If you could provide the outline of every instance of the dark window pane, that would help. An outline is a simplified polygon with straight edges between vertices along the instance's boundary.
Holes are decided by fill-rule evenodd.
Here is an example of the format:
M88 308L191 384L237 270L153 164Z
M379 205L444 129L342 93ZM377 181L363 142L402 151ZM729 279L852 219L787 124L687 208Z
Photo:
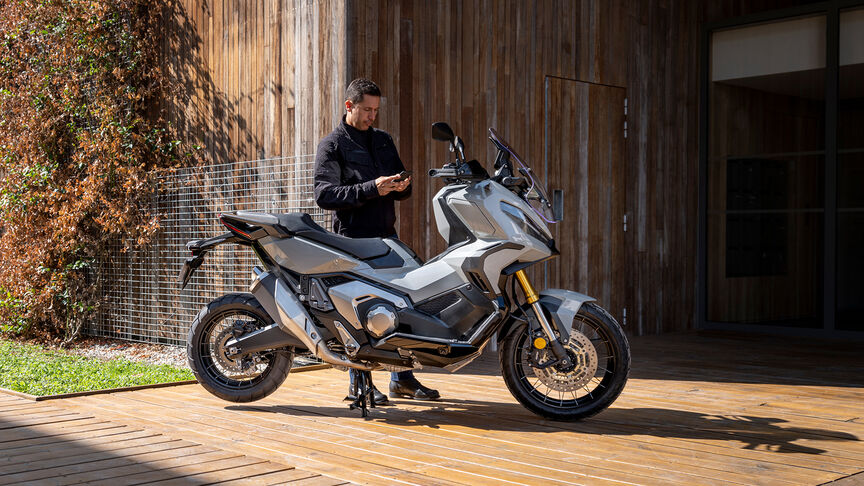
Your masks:
M837 227L836 328L843 330L864 331L864 8L840 12L839 88L838 111L838 140L839 152L837 170Z
M822 327L825 154L825 16L792 19L722 31L712 34L711 83L709 87L708 239L707 320L718 322L739 322L808 327Z

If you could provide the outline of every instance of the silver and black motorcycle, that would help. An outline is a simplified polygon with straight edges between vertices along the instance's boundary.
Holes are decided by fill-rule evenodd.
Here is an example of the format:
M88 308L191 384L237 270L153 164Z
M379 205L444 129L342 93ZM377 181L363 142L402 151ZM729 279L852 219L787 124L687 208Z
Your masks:
M217 237L187 242L190 253L179 278L184 289L208 252L228 242L251 248L261 264L254 267L249 293L227 294L209 303L195 318L188 337L189 364L201 385L218 398L244 403L264 398L283 383L297 354L312 355L340 369L361 369L355 404L365 415L372 404L369 371L382 368L393 372L429 366L455 371L473 361L497 335L502 376L512 395L530 411L554 420L576 420L592 416L609 406L625 387L630 365L629 343L615 319L588 296L568 290L547 289L537 293L524 270L560 254L546 224L562 220L563 192L554 191L551 203L538 179L513 148L492 129L488 131L497 153L492 177L476 160L465 161L463 143L445 122L432 125L433 139L449 142L456 161L430 171L429 176L443 179L447 184L434 196L434 213L438 231L448 243L448 249L425 263L403 242L388 238L346 238L323 229L305 213L271 214L240 211L219 216L228 232Z

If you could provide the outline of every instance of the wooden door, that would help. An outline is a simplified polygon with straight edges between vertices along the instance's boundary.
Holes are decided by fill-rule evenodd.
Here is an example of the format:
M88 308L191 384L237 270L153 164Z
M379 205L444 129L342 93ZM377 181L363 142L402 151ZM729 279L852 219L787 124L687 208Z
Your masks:
M544 169L550 196L553 189L564 189L564 221L551 225L561 256L546 265L547 273L542 281L546 287L574 290L592 296L620 322L624 321L629 291L625 247L625 103L626 91L621 88L551 77L546 77L546 91L545 146Z

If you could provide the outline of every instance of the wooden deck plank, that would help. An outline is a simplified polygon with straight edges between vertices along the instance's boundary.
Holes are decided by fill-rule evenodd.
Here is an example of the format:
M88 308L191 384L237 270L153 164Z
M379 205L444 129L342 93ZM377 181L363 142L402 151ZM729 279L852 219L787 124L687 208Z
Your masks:
M525 415L518 412L512 415L508 414L500 414L499 420L507 420L509 415L511 421L516 420L522 420ZM604 413L595 418L595 419L581 423L576 427L590 427L591 423L604 417ZM551 422L544 422L553 427L564 428L573 427L573 424L563 424ZM527 415L526 424L535 423L538 421L533 416ZM612 410L617 409L618 405L617 401ZM620 400L622 402L626 401L623 396ZM272 397L277 397L279 396L278 392ZM627 415L627 412L622 412L622 415ZM669 435L674 437L676 435L671 433ZM716 454L716 450L711 452ZM430 412L428 411L423 413L425 414ZM602 432L601 428L598 432ZM616 432L613 430L609 432ZM612 412L606 412L607 414Z
M109 446L113 449L142 443L147 440L151 441L156 437L164 437L159 434L142 430L134 430L119 434L104 435L87 438L75 438L74 442L66 440L49 444L38 444L10 449L1 448L0 466L25 461L36 461L45 458L61 457L79 454L83 448L92 449L105 448Z
M193 445L180 445L174 446L168 442L140 449L137 454L132 454L129 450L125 456L114 455L107 453L94 453L88 457L80 456L72 460L65 461L59 460L48 463L42 462L34 464L34 468L14 474L0 475L0 484L10 484L20 482L30 482L38 480L67 477L77 473L99 471L100 477L105 477L107 471L113 475L120 466L132 465L139 466L159 458L184 457L188 458L194 457L191 452L203 446ZM219 451L220 454L226 454L233 457L233 455Z
M717 456L716 450L709 453L694 453L690 451L683 455L680 447L664 447L665 452L654 445L636 444L629 440L607 437L605 433L592 433L584 438L575 435L566 435L567 439L559 445L548 439L548 434L561 433L560 424L554 423L550 426L538 423L531 417L521 429L511 414L485 414L463 420L464 411L452 414L430 410L420 414L409 412L404 420L396 417L394 412L387 410L386 423L409 423L413 429L423 426L428 418L428 426L436 435L448 430L468 435L483 441L498 440L495 444L500 447L502 443L517 443L521 445L536 445L537 453L548 454L549 448L559 447L560 453L572 460L574 450L581 452L601 451L598 455L610 454L630 471L634 462L638 462L645 456L658 458L659 467L667 469L680 470L682 461L692 460L694 471L702 468L703 474L710 477L712 466L718 469L712 473L720 479L731 476L727 481L733 480L736 472L771 472L778 482L783 475L777 468L798 472L785 464L766 464L751 460ZM499 433L493 430L484 430L476 425L481 416L494 421L509 419L512 426ZM797 474L790 482L797 482L801 476L811 477L811 472ZM461 427L450 427L455 423L460 423ZM430 413L440 416L429 417ZM661 464L668 460L668 465ZM411 419L412 414L418 418ZM633 458L628 463L627 458ZM296 397L296 392L291 395Z
M615 404L616 407L622 406L626 406L634 388L633 386L628 386L628 388ZM735 407L734 401L731 401L715 409L718 415L723 413L727 414L734 413ZM845 444L849 445L853 450L857 451L862 444L859 442L851 441ZM702 410L712 410L712 408L705 406L703 401L698 401L698 408ZM830 432L830 428L828 431L819 431L819 433L808 434L816 437L826 436L825 432ZM491 394L483 394L483 398L489 398L496 399L499 395ZM846 438L850 440L849 433L837 431L837 433L841 434ZM679 396L678 404L684 403ZM478 392L480 395L482 392Z
M237 404L221 401L195 385L59 400L30 409L18 398L0 400L0 466L18 464L28 450L41 459L77 440L88 454L107 453L116 424L140 431L199 444L199 454L115 456L65 467L78 469L70 475L45 477L38 484L67 484L75 478L107 479L142 477L180 483L266 484L293 480L311 484L361 483L366 484L558 484L821 484L864 472L864 380L859 356L850 348L817 348L790 339L768 346L760 340L702 333L633 339L633 376L619 399L608 410L591 419L571 424L540 419L517 404L500 378L495 355L485 356L457 375L424 370L417 375L425 385L440 389L444 398L436 402L393 400L394 406L375 408L365 421L343 401L348 375L331 369L290 375L281 389L257 403ZM213 455L232 454L238 462L234 469L201 464ZM374 372L379 387L386 390L387 374Z
M335 434L342 438L342 444L361 450L367 443L394 463L397 459L419 462L415 471L421 472L430 469L429 475L439 474L437 463L450 463L463 471L476 474L484 479L495 478L520 482L528 481L569 482L574 477L588 477L576 467L564 471L555 461L535 461L529 462L507 457L497 457L490 453L484 454L477 452L477 444L467 447L440 446L429 440L407 440L395 434L355 432L353 427L336 427ZM274 414L267 412L256 413L229 411L222 411L208 403L196 407L194 397L186 397L182 405L187 417L218 417L222 424L252 424L260 430L284 431L289 424L282 420L271 420ZM143 406L152 405L169 407L177 403L174 399L151 395L141 398ZM304 424L298 422L293 424L300 434L313 434L320 430L333 429L333 424L326 428L314 423ZM608 478L593 478L598 480L609 479L625 480L619 471L607 470Z
M116 424L99 419L91 419L83 421L77 422L71 427L64 427L60 426L49 429L36 427L21 429L14 429L5 431L0 437L0 448L25 446L28 443L39 443L39 441L51 440L51 437L68 435L80 436L90 433L98 434L109 429L127 427L123 425ZM0 416L0 420L4 419Z
M323 476L307 478L291 482L289 486L335 486L345 484L351 484L346 482L333 482L335 481L339 481L332 478L328 478Z
M0 430L4 431L4 435L7 430L12 429L37 426L39 425L54 424L73 422L90 419L94 418L78 414L66 413L63 414L48 416L42 416L34 418L15 418L9 421L0 422Z
M111 459L118 457L130 457L151 452L191 447L197 445L188 441L176 439L168 439L163 436L152 436L132 447L126 448L120 448L110 451L91 449L84 449L82 454L44 458L32 463L17 463L0 466L0 475L13 475L19 473L44 469L54 469L77 464L81 464Z
M621 448L613 445L591 443L604 449L604 454L582 454L583 448L575 447L565 450L551 450L547 441L535 448L513 441L490 441L488 437L484 438L450 433L443 427L419 430L422 423L416 423L414 427L407 428L400 425L390 425L391 414L400 413L397 408L387 407L387 420L343 420L323 414L317 413L315 400L310 396L308 407L258 405L252 404L239 414L257 414L263 417L278 416L282 422L288 419L309 422L309 430L324 429L333 429L345 436L355 437L359 440L370 440L381 441L384 436L398 446L408 447L417 444L434 444L439 447L451 449L458 454L492 457L496 454L507 458L514 465L524 464L549 470L559 470L572 476L580 476L586 467L607 470L620 469L626 463L628 477L641 479L647 482L654 480L662 484L692 484L695 480L707 485L716 480L717 484L728 484L738 478L741 484L749 484L748 476L738 474L734 471L713 472L702 465L690 467L679 463L669 467L668 460L675 456L653 460L644 458L640 461L607 460L605 453L619 455ZM193 403L193 397L185 396L185 404ZM297 397L298 393L293 391L292 396ZM209 405L219 406L217 401ZM299 411L303 415L291 415Z
M216 484L243 479L247 480L261 475L281 472L292 470L290 467L269 462L262 462L258 463L244 464L224 469L195 473L155 482L149 483L160 486L184 486L188 485L192 482L198 482L198 484Z
M330 478L306 471L291 468L286 470L258 475L251 477L245 477L233 480L227 480L216 483L220 486L265 486L288 483L297 484L298 481L314 479L320 479L324 481L322 485L327 484L331 485L346 484L341 480Z
M142 426L149 429L182 436L198 442L226 449L234 449L241 443L250 453L256 456L292 465L349 482L362 482L368 484L454 484L448 481L430 478L392 467L381 467L343 455L335 455L315 450L299 450L285 440L260 438L246 433L227 433L223 430L204 428L189 425L184 418L127 411L117 408L114 402L84 397L70 400L65 404L69 407L97 410L100 415Z
M428 381L427 380L424 376L424 381ZM273 396L279 396L277 395L279 394L275 395ZM603 417L603 415L599 416L602 417ZM324 387L320 387L318 388L322 388ZM626 390L625 393L626 395ZM616 405L617 407L617 402ZM622 398L623 400L623 397Z
M559 432L545 427L526 427L524 434L509 430L501 433L472 430L467 426L457 426L454 420L444 425L435 425L435 417L429 417L429 424L424 424L425 419L418 419L410 430L421 437L413 439L420 441L433 441L445 439L476 450L490 453L494 451L540 464L549 462L557 467L571 467L577 470L586 468L625 468L632 477L656 478L668 482L674 482L676 478L685 483L694 481L697 477L704 482L710 482L713 478L727 483L734 482L739 473L727 467L712 472L710 457L689 457L693 461L681 460L680 454L654 449L649 454L637 454L648 452L644 446L634 446L625 441L601 437L593 437L586 439L571 437L564 443L558 445L546 439L547 434ZM390 425L397 417L388 411L386 419L379 422L369 422L385 429L388 434L396 437L404 427L400 425ZM277 408L287 414L299 411L314 410L314 406L307 409L293 406ZM746 473L737 478L747 485ZM326 419L315 419L326 426L330 426ZM423 434L418 428L429 432ZM402 420L411 420L405 416Z
M34 410L50 408L55 409L50 403L40 402L35 402L24 399L19 399L12 401L0 402L0 413L5 413L17 410Z
M170 468L162 468L122 477L117 477L102 481L91 482L92 485L117 486L129 486L150 483L156 483L167 480L185 479L185 484L205 484L219 481L221 476L231 479L230 470L252 464L259 464L263 462L255 462L244 456L240 456L204 462L197 462Z
M296 394L293 390L292 393L292 394Z
M680 398L663 398L647 396L635 397L632 393L622 401L622 407L633 408L649 406L657 408L690 412L695 416L707 417L736 416L769 419L777 424L794 423L799 433L806 437L825 440L838 439L851 439L864 437L864 428L857 424L818 417L793 414L784 409L778 409L768 405L764 402L754 406L745 406L735 409L730 405L726 407L682 404Z
M864 398L864 393L836 387L832 388L827 387L822 391L830 394L816 396L803 390L792 390L784 392L773 387L767 391L764 385L742 384L718 384L701 381L676 381L671 383L656 383L662 389L636 390L632 393L673 398L685 391L689 397L699 398L699 403L732 404L737 407L742 406L754 406L773 401L787 402L792 394L796 415L839 420L848 420L848 415L861 416L864 412L859 402Z
M524 482L533 478L555 481L555 478L540 478L528 473L453 458L441 466L438 458L410 450L404 450L386 444L379 440L361 443L353 442L342 434L331 431L308 428L296 429L282 424L277 428L254 418L211 409L203 413L192 411L182 415L184 422L199 429L207 427L222 434L229 434L259 443L263 439L270 439L288 444L293 448L299 449L306 448L313 452L321 452L339 457L346 454L356 460L361 460L380 467L392 467L425 475L426 481L436 478L448 479L453 476L474 477L479 485L496 477L507 481ZM148 408L137 400L125 397L118 397L129 410L140 410ZM213 416L220 418L217 422L213 420ZM174 403L174 406L186 406ZM164 415L163 411L156 415Z
M97 482L112 484L119 484L123 479L134 475L156 471L169 471L173 468L199 462L204 463L242 457L236 454L199 445L182 449L173 449L150 453L133 458L119 457L107 460L73 465L63 470L55 470L51 476L44 475L38 481L28 480L28 484L39 484L43 486L56 486L86 482L90 484Z
M40 464L59 459L73 460L77 457L89 455L98 452L105 452L115 455L125 455L128 450L138 447L172 442L176 443L178 439L169 439L162 435L143 431L144 436L121 441L104 441L100 443L85 442L63 443L54 448L46 449L41 451L15 455L4 459L0 464L0 470L8 473L7 467L11 469L19 468L23 470L34 467L34 464Z

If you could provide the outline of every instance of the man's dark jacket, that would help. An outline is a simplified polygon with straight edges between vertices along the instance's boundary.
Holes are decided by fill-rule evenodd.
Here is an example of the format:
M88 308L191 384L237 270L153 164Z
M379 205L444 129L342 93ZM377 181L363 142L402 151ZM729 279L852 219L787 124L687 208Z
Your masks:
M392 192L384 196L379 195L375 182L377 177L398 174L405 169L390 135L384 131L371 128L362 132L346 124L343 116L342 122L319 143L316 155L314 178L314 191L317 204L324 209L335 210L334 231L347 237L382 237L394 235L396 218L394 201L407 198L411 193L411 185L403 192Z

